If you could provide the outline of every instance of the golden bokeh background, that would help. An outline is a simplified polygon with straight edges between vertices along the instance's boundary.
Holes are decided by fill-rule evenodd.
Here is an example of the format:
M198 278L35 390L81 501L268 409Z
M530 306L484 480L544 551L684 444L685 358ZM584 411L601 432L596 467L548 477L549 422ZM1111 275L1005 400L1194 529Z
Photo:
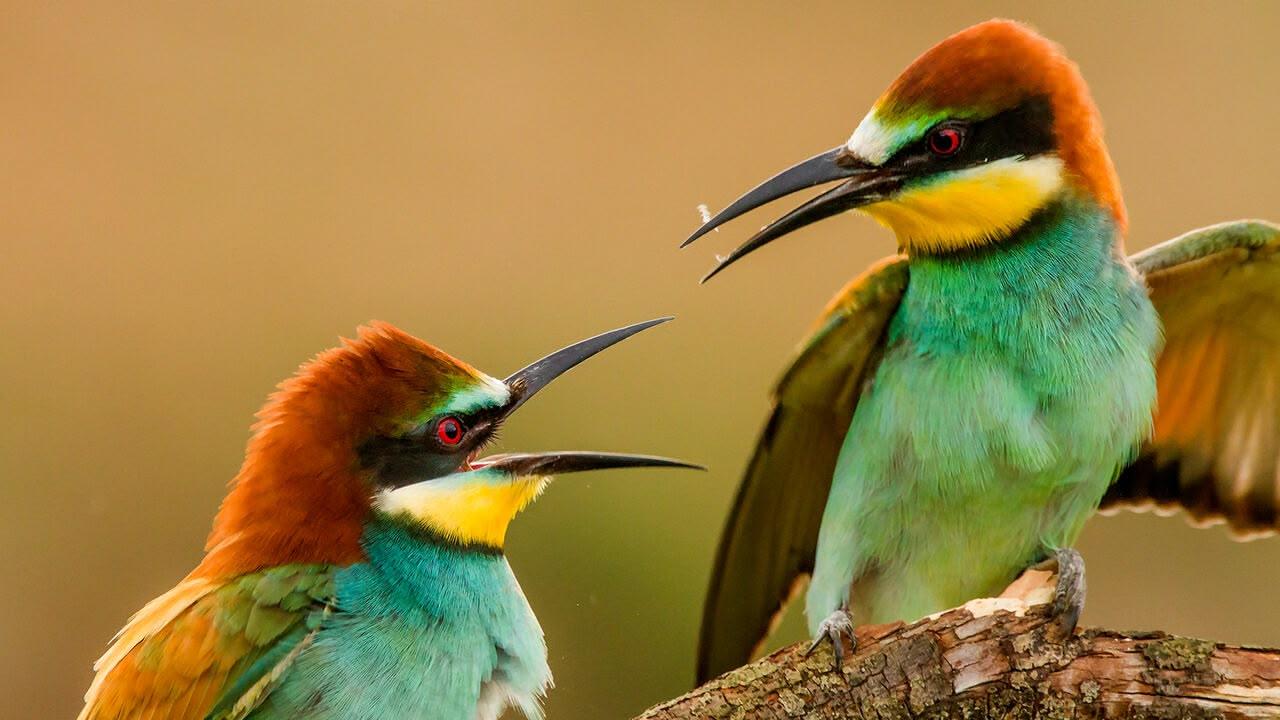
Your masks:
M197 561L210 518L239 462L252 415L274 384L368 318L387 319L498 375L586 334L669 312L680 318L588 363L524 410L504 435L508 449L582 448L658 452L709 463L711 473L623 472L562 479L513 528L508 555L546 631L557 684L547 703L551 719L622 717L688 688L700 607L716 537L767 405L767 389L827 297L869 262L893 250L892 238L863 217L832 220L785 240L700 288L701 272L780 208L771 206L679 253L676 244L698 224L697 204L719 207L769 174L843 140L886 84L925 47L977 20L1015 13L1065 45L1083 68L1108 123L1110 145L1128 194L1134 250L1203 224L1249 215L1278 219L1280 3L988 3L661 4L43 3L0 2L0 513L0 676L10 718L71 718L90 679L90 664L131 611L172 585ZM1237 642L1280 644L1280 540L1232 544L1221 529L1193 530L1179 520L1128 515L1093 521L1080 543L1090 567L1087 623L1169 630Z

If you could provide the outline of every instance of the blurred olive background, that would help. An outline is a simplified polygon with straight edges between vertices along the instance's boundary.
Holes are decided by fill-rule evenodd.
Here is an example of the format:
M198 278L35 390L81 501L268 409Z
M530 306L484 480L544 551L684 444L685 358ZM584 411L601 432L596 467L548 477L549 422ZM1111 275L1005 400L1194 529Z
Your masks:
M665 313L680 318L588 363L525 409L504 434L508 449L580 448L658 452L709 463L711 473L637 472L564 478L513 526L508 554L546 631L557 685L547 704L551 718L623 717L689 687L698 617L716 536L766 409L769 386L829 294L895 243L861 216L824 223L752 257L703 288L695 281L723 253L783 207L769 207L679 253L675 245L698 224L698 203L717 208L775 171L843 140L896 72L933 42L980 19L1014 13L1065 45L1083 68L1104 114L1132 216L1131 250L1224 218L1280 215L1277 199L1280 4L920 3L558 5L373 3L38 3L0 2L0 395L0 669L8 718L72 717L91 676L90 664L131 611L176 582L195 563L226 482L237 470L253 413L269 391L301 362L373 317L392 322L500 376L580 336ZM1275 590L1280 582L1280 540L1233 544L1221 529L1193 530L1179 519L1126 515L1094 521L1081 542L1090 570L1089 624L1164 629L1236 642L1280 644Z

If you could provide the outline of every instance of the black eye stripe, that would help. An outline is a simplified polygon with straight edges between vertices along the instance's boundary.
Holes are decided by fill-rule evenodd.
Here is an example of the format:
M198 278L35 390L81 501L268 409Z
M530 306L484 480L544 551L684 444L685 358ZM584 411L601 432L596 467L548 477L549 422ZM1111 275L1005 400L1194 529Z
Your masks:
M974 121L945 120L930 128L920 139L899 151L885 163L885 167L908 170L913 174L929 174L978 165L1002 158L1019 156L1030 157L1056 150L1056 140L1053 135L1052 109L1047 98L1037 97L986 119ZM936 130L945 127L953 127L964 130L960 148L952 155L940 155L931 149L930 142Z
M442 477L459 471L468 454L492 441L499 430L505 415L504 408L487 408L463 414L451 415L436 415L427 419L409 431L393 435L380 435L368 438L357 448L360 465L374 474L376 483L381 486L395 487ZM438 435L442 423L450 419L457 421L462 432L455 443L447 442Z

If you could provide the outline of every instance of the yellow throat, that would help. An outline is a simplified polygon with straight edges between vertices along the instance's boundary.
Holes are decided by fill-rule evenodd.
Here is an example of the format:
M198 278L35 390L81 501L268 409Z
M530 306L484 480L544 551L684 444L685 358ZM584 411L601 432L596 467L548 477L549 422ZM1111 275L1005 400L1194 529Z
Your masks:
M900 244L907 252L936 253L983 246L1004 238L1020 226L1054 194L1063 186L1062 161L1054 156L1040 156L1031 159L1007 158L955 172L942 180L898 193L890 199L865 206L859 209L895 232Z
M502 482L481 478L467 478L463 474L459 480L448 478L420 483L383 492L377 499L377 508L391 515L407 514L433 531L452 541L465 545L479 545L499 549L504 546L507 529L512 519L541 493L551 479L544 477L524 477Z

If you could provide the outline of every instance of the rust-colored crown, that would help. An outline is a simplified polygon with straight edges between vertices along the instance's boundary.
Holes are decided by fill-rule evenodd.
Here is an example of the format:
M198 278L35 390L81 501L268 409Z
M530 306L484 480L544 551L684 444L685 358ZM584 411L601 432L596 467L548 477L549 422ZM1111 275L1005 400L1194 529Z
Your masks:
M281 384L259 412L242 466L223 502L206 545L208 554L192 576L224 576L287 563L351 563L361 559L360 534L371 505L371 490L358 465L358 444L374 434L391 432L462 384L478 382L482 375L471 366L387 323L375 322L359 329L357 338L318 355Z
M877 114L886 119L904 118L939 110L979 110L990 115L1038 96L1047 97L1052 109L1059 156L1073 180L1113 214L1122 233L1126 227L1127 219L1118 179L1104 143L1101 118L1077 66L1067 58L1059 46L1018 22L997 19L975 25L947 38L920 56L895 80L877 103Z

